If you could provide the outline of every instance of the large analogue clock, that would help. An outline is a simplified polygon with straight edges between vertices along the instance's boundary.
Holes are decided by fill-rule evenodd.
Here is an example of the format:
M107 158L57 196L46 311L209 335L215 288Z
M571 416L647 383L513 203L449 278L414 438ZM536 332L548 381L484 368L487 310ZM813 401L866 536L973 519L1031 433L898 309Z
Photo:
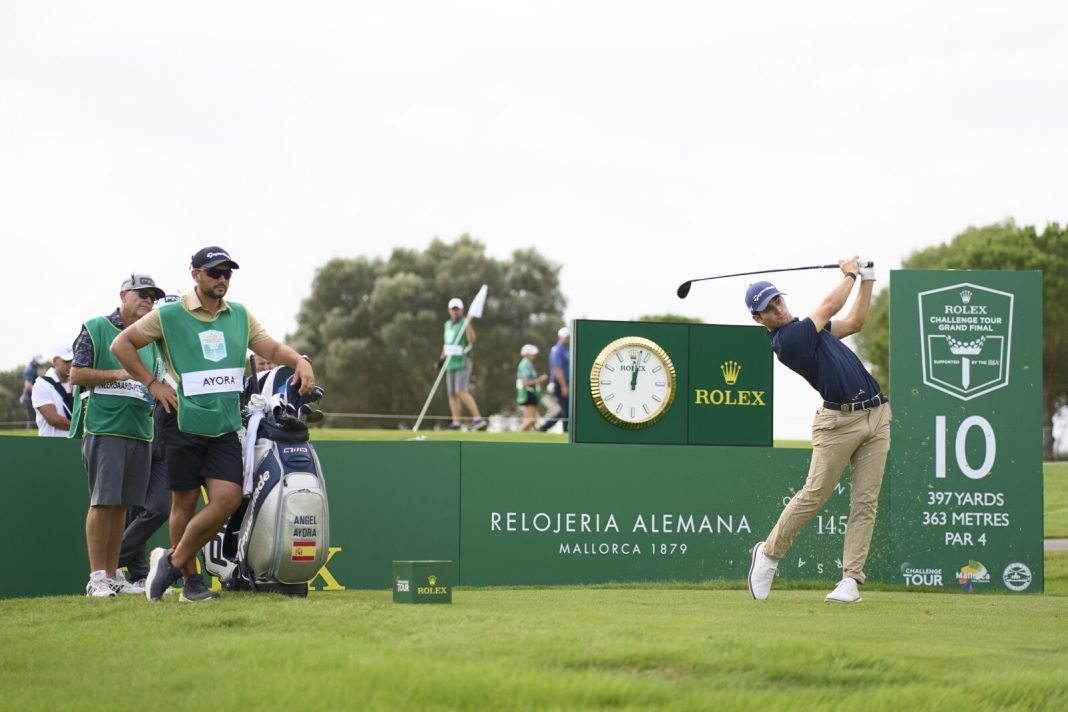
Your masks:
M591 393L596 406L607 421L620 427L634 429L648 427L657 422L670 408L676 393L676 373L670 357L658 344L646 338L631 336L617 339L606 346L595 359L590 376Z

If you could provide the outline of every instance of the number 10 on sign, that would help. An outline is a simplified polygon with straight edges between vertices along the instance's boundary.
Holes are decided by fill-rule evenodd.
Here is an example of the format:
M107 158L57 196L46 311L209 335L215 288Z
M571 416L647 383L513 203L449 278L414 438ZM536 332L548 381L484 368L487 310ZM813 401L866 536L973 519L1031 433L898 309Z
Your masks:
M972 415L962 421L956 432L954 452L957 466L966 477L977 480L987 476L992 470L996 453L996 439L991 423L981 416ZM935 478L946 478L946 416L940 415L935 417ZM973 428L979 428L984 438L984 458L979 468L973 468L967 460L966 445L968 433Z

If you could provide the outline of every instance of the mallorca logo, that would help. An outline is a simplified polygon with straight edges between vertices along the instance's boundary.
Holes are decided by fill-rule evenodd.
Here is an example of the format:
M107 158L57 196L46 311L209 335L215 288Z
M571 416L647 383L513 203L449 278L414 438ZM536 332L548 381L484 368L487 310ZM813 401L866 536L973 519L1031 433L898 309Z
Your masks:
M968 564L964 566L955 574L958 581L962 586L964 591L971 591L973 587L973 583L990 583L990 577L989 573L983 564L975 560L970 560Z
M208 330L200 333L199 337L204 358L213 362L218 362L224 359L227 354L225 339L223 332L216 330Z
M924 384L962 400L970 400L1008 385L1014 294L967 283L961 284L923 292L918 295L921 339L920 347Z
M1003 582L1008 589L1018 592L1026 590L1030 585L1032 581L1032 573L1028 566L1022 563L1016 562L1008 565L1003 572Z

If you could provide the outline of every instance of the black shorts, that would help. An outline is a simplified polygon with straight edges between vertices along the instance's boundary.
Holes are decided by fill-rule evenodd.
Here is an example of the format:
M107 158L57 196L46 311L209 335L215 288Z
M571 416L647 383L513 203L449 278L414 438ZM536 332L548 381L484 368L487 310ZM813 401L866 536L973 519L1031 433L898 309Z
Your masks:
M164 415L161 421L165 464L170 490L182 490L199 489L207 478L226 481L241 485L243 481L243 471L241 445L237 433L230 433L214 438L184 433L178 429L176 412Z
M527 392L527 398L525 402L521 403L521 405L526 406L536 406L539 404L539 400L537 394L533 392L528 390Z

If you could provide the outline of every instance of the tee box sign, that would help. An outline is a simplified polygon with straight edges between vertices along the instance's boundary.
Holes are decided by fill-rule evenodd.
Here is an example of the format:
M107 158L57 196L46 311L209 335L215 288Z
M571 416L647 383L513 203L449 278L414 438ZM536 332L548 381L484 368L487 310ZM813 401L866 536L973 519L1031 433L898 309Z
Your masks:
M398 603L452 603L452 561L438 560L395 561L393 563L393 602Z
M674 323L576 320L572 330L571 442L602 443L772 446L772 353L764 328L755 326L732 326Z
M902 583L962 591L1042 592L1043 586L1042 449L1042 275L1038 272L900 270L891 273L891 377L894 413L891 450L892 472L887 480L893 494L894 560Z

